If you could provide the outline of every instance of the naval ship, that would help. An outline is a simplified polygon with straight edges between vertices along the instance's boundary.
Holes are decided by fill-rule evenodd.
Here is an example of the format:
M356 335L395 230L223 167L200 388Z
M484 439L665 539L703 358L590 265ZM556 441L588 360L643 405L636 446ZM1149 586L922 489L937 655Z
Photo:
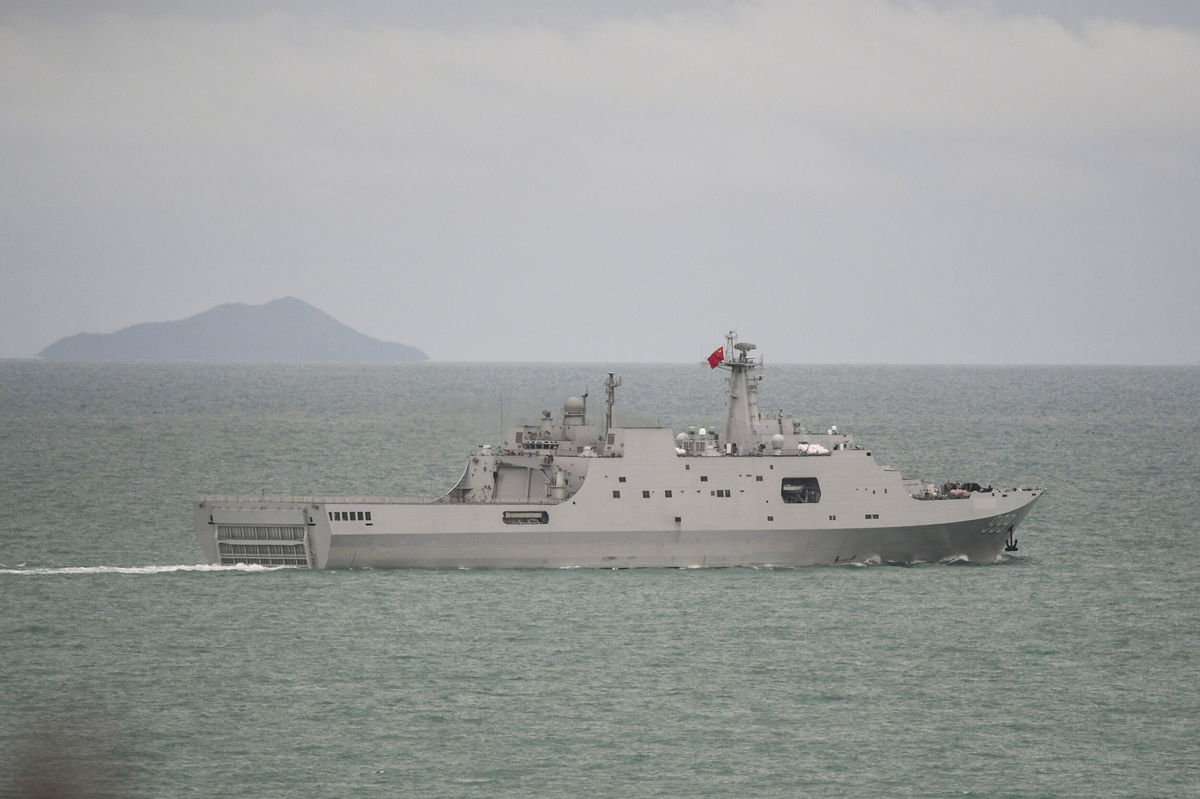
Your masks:
M782 411L764 418L758 406L762 359L731 333L707 363L728 372L724 421L721 431L614 425L615 392L621 378L608 372L603 427L589 423L585 397L568 397L559 420L546 411L540 423L509 428L499 446L484 445L471 452L460 481L442 497L418 499L332 497L201 496L194 503L195 533L210 563L323 568L583 568L777 566L965 561L992 563L1016 548L1015 530L1043 492L1040 488L998 489L960 480L928 485L875 462L872 452L835 428L813 433Z

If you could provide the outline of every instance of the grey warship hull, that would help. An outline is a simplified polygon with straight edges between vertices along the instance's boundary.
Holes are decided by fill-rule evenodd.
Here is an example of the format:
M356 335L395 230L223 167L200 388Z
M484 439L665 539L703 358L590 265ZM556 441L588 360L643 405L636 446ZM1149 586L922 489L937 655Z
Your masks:
M581 568L799 566L881 562L997 561L1015 543L1014 532L1043 491L1039 488L995 489L969 484L924 485L874 461L872 453L835 429L813 434L782 413L766 419L757 412L758 362L730 336L727 343L740 354L729 360L720 349L708 362L730 371L724 429L718 435L701 428L675 434L667 428L622 427L613 424L613 394L620 381L608 375L608 412L603 430L587 423L585 399L568 398L561 423L545 414L541 424L509 429L500 447L483 446L471 454L459 483L442 497L419 500L351 497L202 496L194 504L194 529L209 562L328 568Z
M506 506L495 506L484 515L471 508L432 506L429 511L408 503L377 500L369 502L332 498L201 497L197 503L196 531L210 563L252 563L333 568L427 568L432 569L706 567L757 566L785 567L841 564L939 562L962 560L989 564L1000 559L1013 529L1023 520L1037 496L1032 490L999 497L993 515L902 525L863 521L863 526L804 528L766 522L755 530L731 525L670 523L657 529L611 530L570 523L572 514L557 506L548 506L547 513L564 521L499 530ZM372 528L359 521L330 522L331 508L372 509ZM512 505L508 511L528 512L530 505ZM596 517L584 511L580 522Z

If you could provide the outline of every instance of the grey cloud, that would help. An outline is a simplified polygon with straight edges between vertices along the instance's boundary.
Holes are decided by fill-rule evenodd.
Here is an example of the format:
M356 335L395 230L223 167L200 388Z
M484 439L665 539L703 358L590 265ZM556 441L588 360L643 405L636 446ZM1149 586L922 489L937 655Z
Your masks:
M0 16L0 152L8 174L0 193L5 229L0 244L0 355L27 356L61 335L184 316L226 301L258 302L293 293L369 334L454 359L680 360L736 322L782 360L964 360L939 344L949 337L972 340L972 356L991 361L1183 361L1200 360L1194 321L1198 158L1200 39L1194 20L1142 19L1132 3L1102 15L1007 13L983 3L858 3L670 4L649 14L630 5L566 16L540 3L519 4L504 16L447 11L433 20L409 5L389 12L365 3L342 15L270 6L208 7L206 13L172 13L126 2L73 20L27 10ZM1154 324L1129 324L1129 309L1156 309Z

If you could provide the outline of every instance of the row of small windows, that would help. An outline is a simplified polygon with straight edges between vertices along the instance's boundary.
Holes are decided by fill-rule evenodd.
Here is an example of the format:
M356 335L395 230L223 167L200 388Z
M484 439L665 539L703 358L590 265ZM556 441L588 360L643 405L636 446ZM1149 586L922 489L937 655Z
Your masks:
M710 490L710 496L729 498L731 497L731 490L728 489ZM667 489L662 492L665 498L673 498L673 490ZM642 498L651 498L652 494L651 490L642 490ZM612 490L613 498L620 498L621 494L620 490Z
M690 464L685 464L685 470L690 470ZM774 465L768 464L768 469L772 470L774 469ZM756 476L756 478L759 482L763 480L762 476Z
M372 521L372 516L370 511L329 511L329 517L331 521Z
M780 492L783 502L789 504L808 504L820 502L821 497L821 491L817 477L789 477L782 479ZM710 496L725 498L729 498L733 495L730 489L710 490ZM651 498L652 494L651 490L641 490L642 498ZM663 491L664 498L673 498L673 490L668 489ZM618 499L622 496L618 489L612 491L613 498ZM701 481L707 481L707 476L701 476ZM625 478L619 476L619 481L624 482ZM756 480L763 480L760 475Z

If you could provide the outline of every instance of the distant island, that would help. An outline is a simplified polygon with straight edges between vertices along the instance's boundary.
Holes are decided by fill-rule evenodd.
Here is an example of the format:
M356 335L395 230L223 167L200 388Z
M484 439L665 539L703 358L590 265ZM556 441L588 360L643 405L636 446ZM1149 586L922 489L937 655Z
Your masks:
M256 306L237 303L224 304L182 320L138 324L107 334L81 333L60 339L40 352L40 358L59 360L163 360L273 362L407 362L428 360L428 356L415 347L375 339L352 329L304 301L290 296Z

